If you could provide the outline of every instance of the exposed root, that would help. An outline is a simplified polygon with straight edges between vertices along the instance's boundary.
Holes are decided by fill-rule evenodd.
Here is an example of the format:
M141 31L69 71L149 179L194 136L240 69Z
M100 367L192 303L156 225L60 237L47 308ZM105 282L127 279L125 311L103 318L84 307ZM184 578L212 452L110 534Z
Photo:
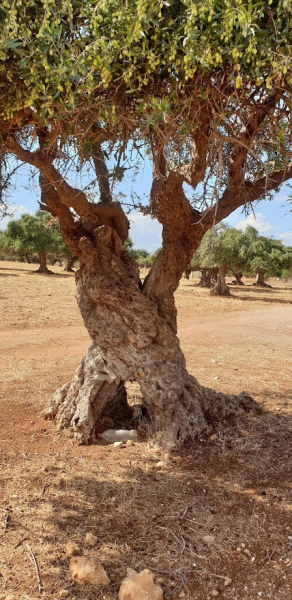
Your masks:
M81 444L87 444L96 440L96 433L107 428L124 426L128 427L134 417L133 410L128 405L124 382L116 379L112 370L106 363L104 356L96 346L92 345L79 367L71 383L63 385L55 394L51 406L44 411L44 416L55 420L59 429L71 428L75 441ZM220 393L200 385L195 378L186 372L181 381L181 392L179 398L176 393L170 394L168 388L158 403L153 397L151 403L144 397L145 409L149 411L143 421L148 423L148 435L155 439L158 445L167 450L177 448L190 439L194 440L204 433L209 431L217 422L235 421L243 410L261 412L260 405L243 392L237 396Z

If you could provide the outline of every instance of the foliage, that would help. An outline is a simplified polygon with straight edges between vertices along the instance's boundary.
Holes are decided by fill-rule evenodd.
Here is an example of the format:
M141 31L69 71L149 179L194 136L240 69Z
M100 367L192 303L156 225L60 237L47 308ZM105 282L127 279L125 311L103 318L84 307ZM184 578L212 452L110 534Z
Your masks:
M281 276L283 270L291 268L292 264L292 253L291 248L284 246L281 241L269 237L259 236L257 230L249 226L246 229L244 236L244 245L243 254L245 254L248 270L256 274L260 269L265 271L271 276Z
M250 0L246 2L242 0L132 0L126 3L122 0L19 0L15 2L3 0L0 10L1 33L0 41L2 116L6 120L25 107L33 107L44 119L74 110L79 106L92 105L108 89L107 96L112 96L112 102L103 107L102 114L103 119L114 124L117 119L117 98L127 94L131 103L135 102L135 110L142 115L146 105L152 107L157 118L171 111L172 97L177 101L180 86L186 87L184 94L190 94L186 84L198 76L216 77L219 82L223 76L238 90L247 88L250 82L270 88L276 83L285 86L291 86L291 39L292 9L290 0ZM164 80L167 100L155 98L155 90ZM200 88L198 93L204 98L204 89ZM144 105L146 89L147 99Z
M43 251L50 252L57 255L63 242L59 230L57 226L49 226L52 220L50 215L41 211L37 211L35 216L27 214L22 215L18 220L13 220L8 223L6 231L1 235L1 245L2 251L11 249L16 256L28 256Z
M283 269L289 269L292 265L292 252L291 248L284 246L281 241L259 235L256 229L248 225L244 233L223 223L212 230L208 231L204 237L200 246L193 256L192 265L202 268L209 267L220 267L225 264L228 272L235 273L242 271L246 273L255 274L261 269L267 272L271 276L281 276Z
M144 249L133 249L133 241L129 237L124 244L123 249L129 251L130 256L136 260L140 267L150 267L153 263L155 258L161 249L157 249L152 255Z

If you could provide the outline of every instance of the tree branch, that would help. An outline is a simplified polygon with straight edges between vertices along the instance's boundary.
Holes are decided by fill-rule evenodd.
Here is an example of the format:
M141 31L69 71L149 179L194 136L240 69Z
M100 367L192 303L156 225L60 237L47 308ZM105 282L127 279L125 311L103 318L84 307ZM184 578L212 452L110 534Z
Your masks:
M184 165L177 170L183 177L185 181L195 189L199 183L203 181L206 172L207 162L207 154L209 139L209 134L210 120L208 115L204 118L202 118L202 125L191 134L191 137L193 141L193 146L191 159L189 164Z
M262 102L256 103L253 109L252 108L250 119L239 135L234 145L229 164L227 189L234 190L244 186L245 168L246 160L248 153L250 150L254 139L260 127L269 113L274 109L280 97L279 92L273 92Z
M105 204L109 204L112 200L112 195L110 191L109 180L109 174L107 166L105 162L104 154L102 150L100 142L96 141L92 147L93 151L92 156L93 160L100 191L100 196L101 202Z
M284 182L292 178L292 163L286 169L282 169L274 172L267 177L265 176L257 180L251 184L247 182L245 187L246 199L247 202L252 202L256 200L266 193L270 191L275 190L281 186Z
M108 225L114 229L121 239L123 244L127 238L129 227L129 222L120 205L118 202L108 204L100 203L95 204L88 201L85 194L81 191L70 186L63 178L49 159L44 150L40 149L34 152L23 149L13 137L9 137L5 144L7 151L11 152L16 155L19 159L38 168L47 181L55 188L58 198L58 202L68 208L72 208L81 218L81 223L86 233L90 233L96 228L102 225Z
M60 203L58 194L54 187L46 178L42 173L40 173L39 182L41 190L41 201L39 204L41 209L47 211L53 216L58 218L60 223L60 228L64 241L74 253L78 251L78 245L79 241L82 236L82 230L75 222L72 214L69 208Z
M34 152L23 149L14 137L9 137L5 144L7 151L11 152L17 156L21 160L38 168L41 172L54 187L57 190L59 199L61 203L68 207L72 207L76 213L82 216L86 216L90 211L90 204L87 199L85 194L81 191L70 186L63 178L41 148Z

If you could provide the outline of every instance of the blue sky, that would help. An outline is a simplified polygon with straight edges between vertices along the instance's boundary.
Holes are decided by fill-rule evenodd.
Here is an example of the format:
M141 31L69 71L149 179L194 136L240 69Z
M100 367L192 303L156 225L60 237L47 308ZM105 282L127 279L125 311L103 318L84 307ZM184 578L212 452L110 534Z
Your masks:
M263 235L281 239L285 245L292 245L292 211L292 205L288 204L287 199L291 190L283 185L279 193L275 195L272 201L262 201L254 205L254 215L251 211L247 217L242 209L238 209L225 220L229 225L244 230L247 225L252 225ZM18 218L24 212L34 213L38 208L39 190L37 177L31 179L29 168L24 166L18 172L14 181L14 189L10 199L14 207L14 218ZM161 225L149 216L143 216L141 212L132 212L128 216L131 224L130 235L136 248L144 248L151 253L161 245ZM151 183L151 167L145 160L145 167L139 172L134 182L132 170L127 171L124 179L118 191L122 192L125 196L125 203L133 191L141 196L148 195ZM80 176L71 175L70 179L72 184L79 188L81 183ZM0 229L5 229L9 219L5 218L0 223Z

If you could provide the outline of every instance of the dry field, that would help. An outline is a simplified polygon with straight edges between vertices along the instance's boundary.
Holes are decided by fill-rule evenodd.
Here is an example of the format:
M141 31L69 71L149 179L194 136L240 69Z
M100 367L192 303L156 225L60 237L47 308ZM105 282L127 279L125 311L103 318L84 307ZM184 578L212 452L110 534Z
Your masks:
M56 431L53 424L42 419L41 412L57 386L71 377L89 342L75 303L74 277L54 267L54 277L33 274L35 266L1 262L0 267L0 288L1 322L0 326L1 382L0 405L0 598L31 600L39 598L58 599L62 590L67 590L69 600L117 600L119 586L128 566L139 570L150 568L163 588L165 600L205 600L216 597L223 600L292 600L292 393L291 389L292 325L292 290L278 287L272 289L232 288L233 299L212 298L207 291L196 287L194 280L183 281L177 293L179 333L189 369L205 385L235 393L244 390L261 403L265 410L263 416L241 415L238 425L220 426L217 431L167 458L145 442L119 448L103 443L87 447L73 447L69 437ZM68 540L75 541L86 555L100 557L112 583L102 591L70 582L68 570L69 560L64 547ZM44 588L40 594L35 568L30 559L28 546L35 554ZM94 533L99 538L96 548L85 547L86 532ZM213 536L213 543L203 543L204 536Z

